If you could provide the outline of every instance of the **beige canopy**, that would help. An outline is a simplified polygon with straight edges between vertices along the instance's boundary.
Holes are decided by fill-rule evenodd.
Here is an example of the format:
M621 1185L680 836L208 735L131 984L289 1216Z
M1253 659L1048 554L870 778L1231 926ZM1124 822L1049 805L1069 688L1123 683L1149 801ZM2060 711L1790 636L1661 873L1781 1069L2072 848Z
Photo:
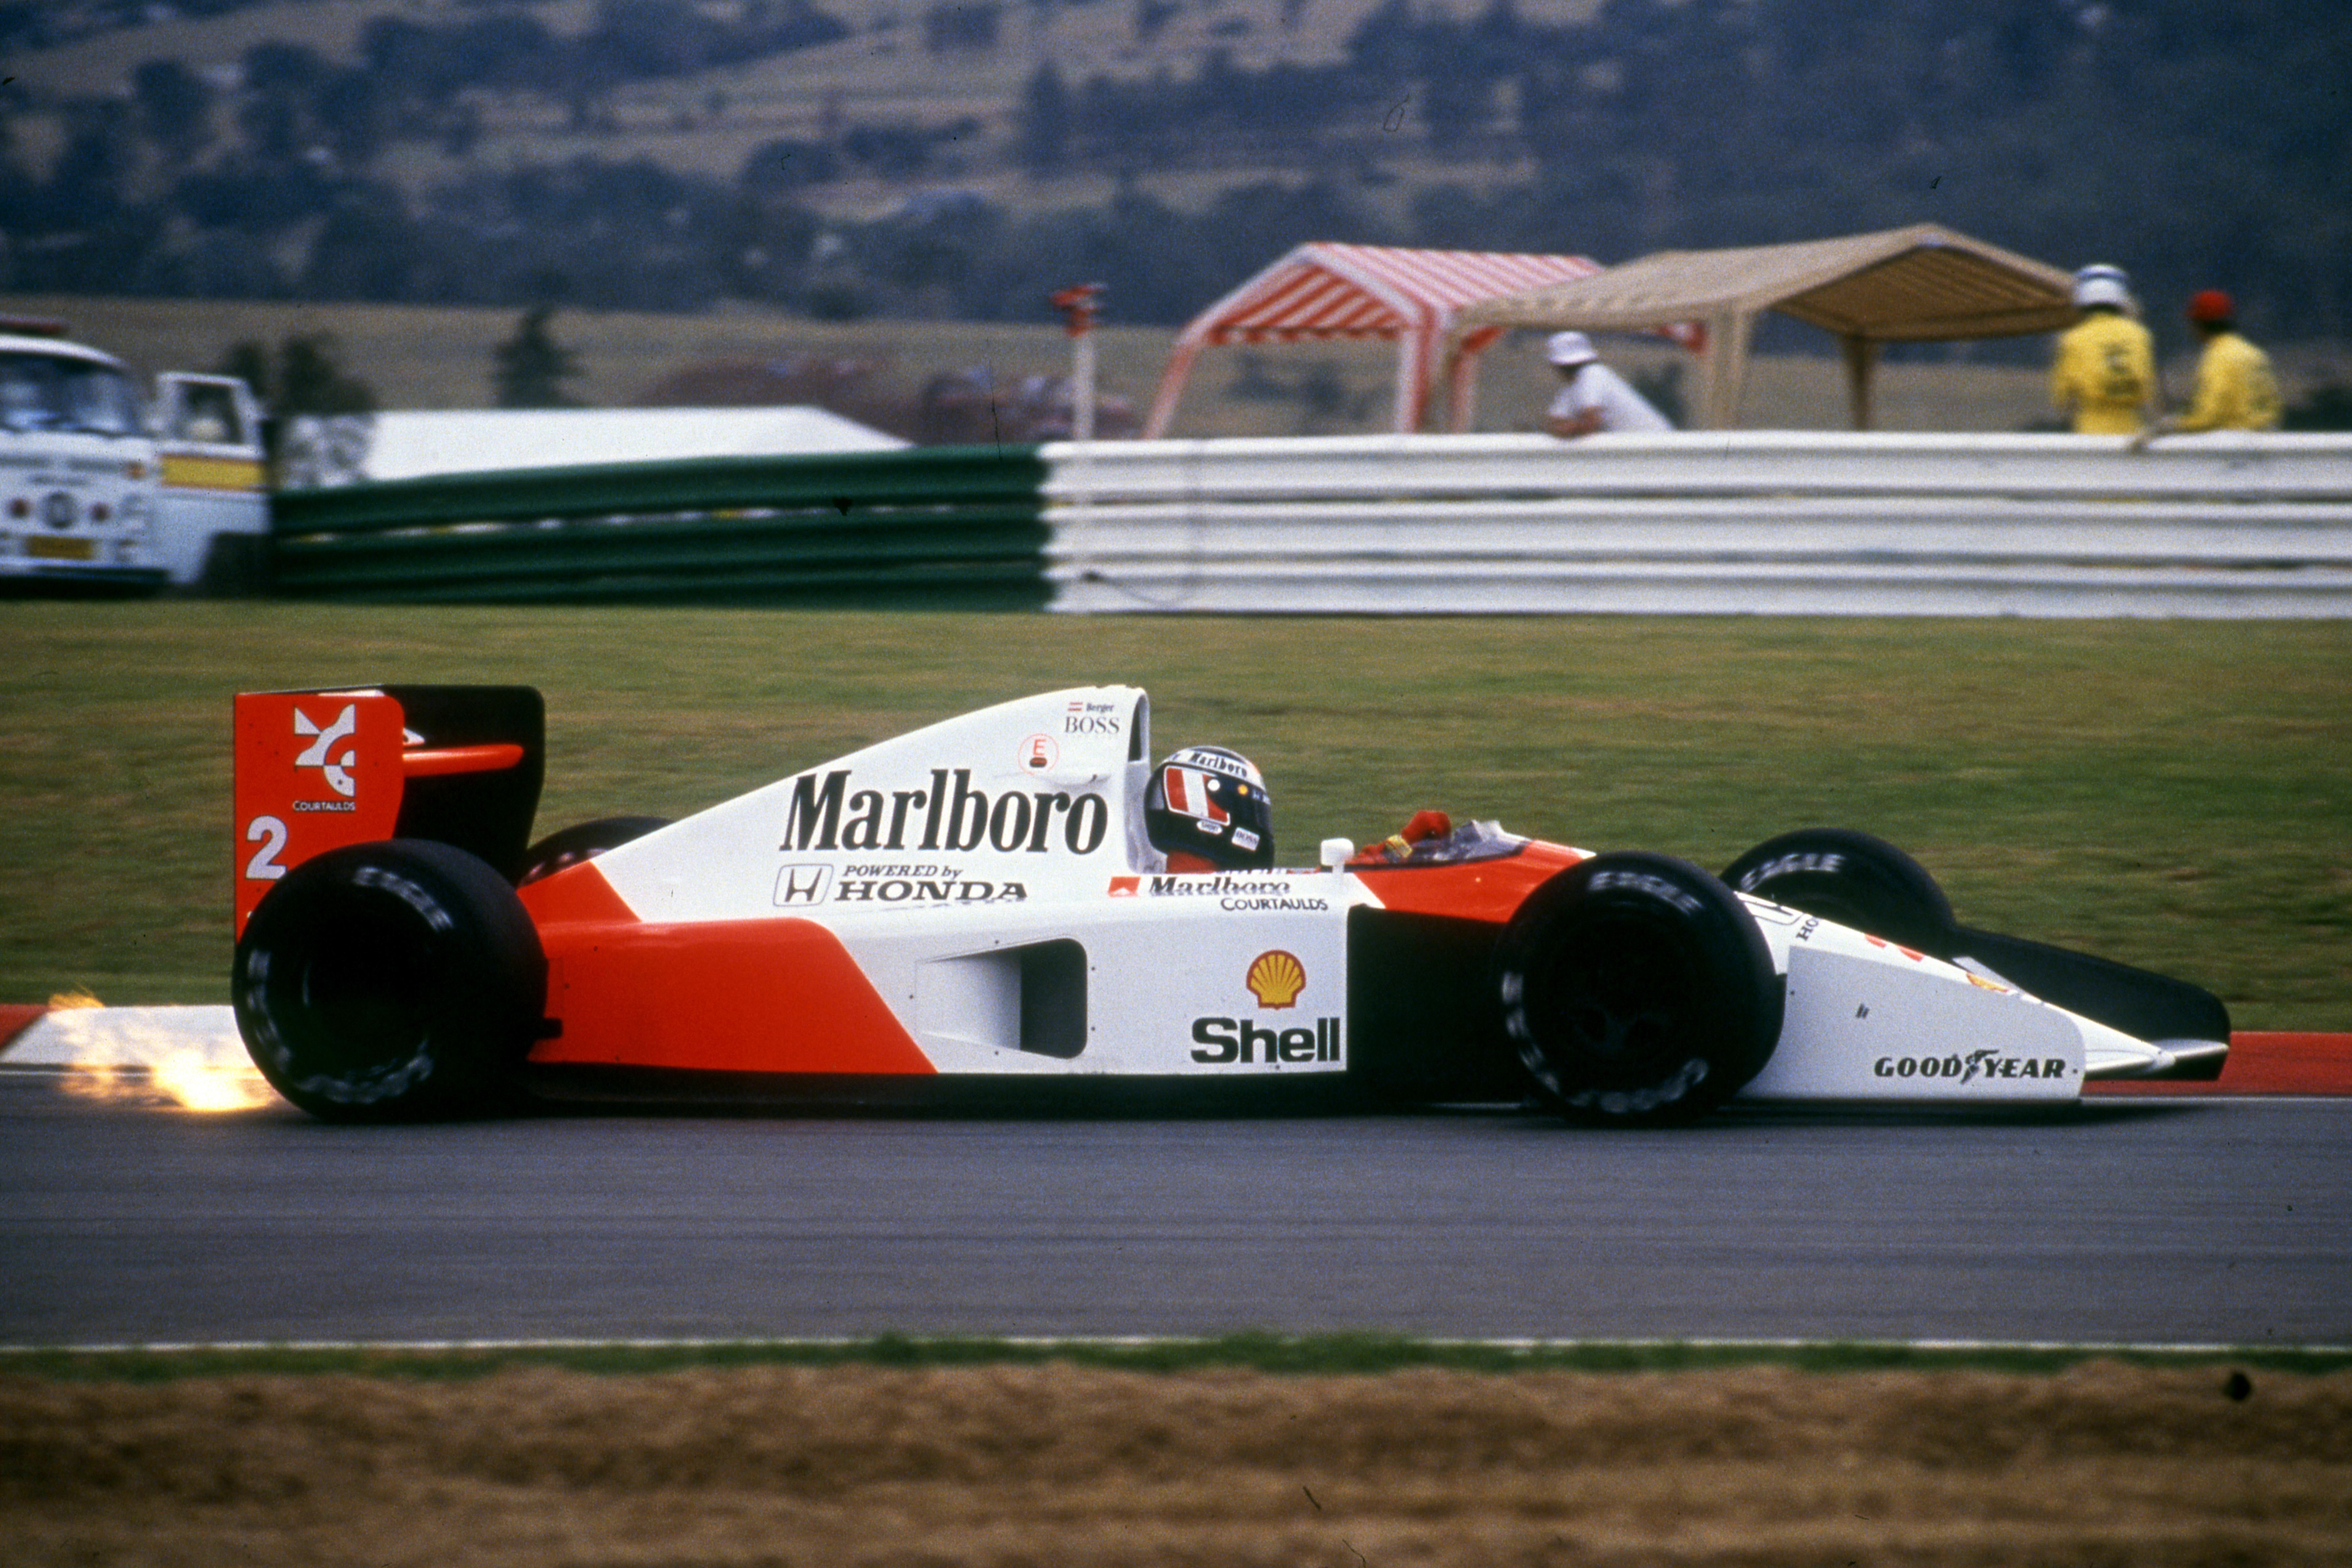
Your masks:
M1584 278L1469 304L1458 313L1451 388L1454 427L1467 426L1475 352L1469 335L1482 328L1535 327L1631 331L1693 322L1704 329L1702 426L1723 429L1736 422L1755 318L1768 309L1822 328L1841 339L1853 395L1854 426L1869 428L1871 373L1880 343L2021 335L2062 330L2074 320L2069 272L1930 224L1899 229L1794 244L1706 251L1663 251Z

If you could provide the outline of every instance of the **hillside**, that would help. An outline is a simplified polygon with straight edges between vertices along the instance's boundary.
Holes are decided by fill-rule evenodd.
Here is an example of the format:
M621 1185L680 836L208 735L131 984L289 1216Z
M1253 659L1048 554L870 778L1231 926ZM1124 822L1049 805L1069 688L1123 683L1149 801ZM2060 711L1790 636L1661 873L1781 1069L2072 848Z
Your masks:
M2097 259L2128 267L2166 353L2193 349L2179 307L2196 289L2227 288L2256 341L2315 356L2352 340L2352 201L2341 176L2352 155L2341 83L2352 78L2352 14L2258 0L2214 16L2165 0L1990 0L1982 6L1892 11L1869 0L167 0L137 11L114 0L0 0L0 290L692 313L747 303L818 321L1045 321L1051 291L1085 279L1109 286L1109 321L1171 328L1292 246L1307 239L1584 254L1610 263L1663 249L1753 245L1932 221L2065 268ZM1326 421L1362 394L1317 372ZM1970 354L2023 366L2035 349ZM1781 336L1767 352L1829 346Z
M1277 60L1328 66L1342 58L1347 40L1381 0L1157 0L1168 16L1139 41L1139 16L1155 0L1039 0L1003 7L992 47L925 47L924 6L901 0L818 0L852 30L843 41L616 89L593 127L572 129L561 106L532 93L475 93L479 135L459 153L424 145L400 147L387 166L404 184L417 190L472 169L589 156L617 160L646 156L677 172L731 181L756 148L778 137L815 138L845 125L944 127L969 118L980 123L942 158L939 176L1016 205L1062 205L1102 200L1117 179L1100 171L1041 181L1023 176L1008 156L1013 113L1030 75L1049 61L1069 79L1189 77L1218 48L1249 69ZM135 68L151 59L176 59L217 81L231 81L247 50L269 42L302 46L341 66L360 64L367 24L386 16L425 26L458 26L484 14L478 0L278 0L211 16L166 16L14 56L10 66L36 106L19 137L30 149L53 157L63 131L49 110L72 100L126 94ZM579 37L597 21L598 0L527 0L503 8L529 14L562 37ZM896 204L902 182L852 178L824 193L820 205L854 215ZM1532 21L1580 21L1598 0L1534 0L1517 9ZM1230 170L1168 184L1167 195L1197 196L1232 182ZM1408 137L1398 138L1417 179L1435 177ZM705 13L734 13L749 6L702 5Z

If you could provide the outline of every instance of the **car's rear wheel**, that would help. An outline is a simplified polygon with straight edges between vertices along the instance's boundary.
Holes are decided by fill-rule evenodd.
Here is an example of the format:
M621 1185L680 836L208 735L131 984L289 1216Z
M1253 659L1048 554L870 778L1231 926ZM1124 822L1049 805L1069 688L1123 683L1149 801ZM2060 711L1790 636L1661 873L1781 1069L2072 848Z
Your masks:
M535 929L515 893L495 868L463 849L428 840L390 840L334 848L295 868L260 901L237 945L232 991L239 1027L255 1064L281 1095L307 1112L332 1121L401 1121L490 1113L513 1107L521 1064L536 1036L544 1007L546 964Z
M1539 1100L1574 1120L1616 1124L1657 1124L1687 1121L1725 1102L1763 1068L1779 1038L1785 994L1761 933L1747 909L1725 885L1696 866L1661 854L1628 853L1596 856L1554 876L1523 903L1496 945L1496 981L1506 1029Z
M641 816L625 816L593 820L563 828L535 842L527 851L516 886L525 886L670 825L667 818Z
M1732 888L1934 956L1949 958L1955 950L1956 923L1948 900L1931 875L1906 853L1883 839L1852 829L1814 827L1780 835L1751 848L1726 868L1722 879Z

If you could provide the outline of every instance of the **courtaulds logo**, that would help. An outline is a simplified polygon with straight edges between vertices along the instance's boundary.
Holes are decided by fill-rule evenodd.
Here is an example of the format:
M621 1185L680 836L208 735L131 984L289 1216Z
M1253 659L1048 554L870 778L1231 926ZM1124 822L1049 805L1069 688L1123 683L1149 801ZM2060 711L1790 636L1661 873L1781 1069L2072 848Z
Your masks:
M349 770L356 763L356 747L347 748L339 755L334 754L337 745L351 739L357 731L356 704L346 704L338 716L323 728L296 707L292 718L297 737L313 738L313 743L295 757L296 767L319 767L326 783L337 795L349 798L355 795L355 781Z
M1284 1010L1294 1005L1307 979L1302 963L1292 953L1280 950L1269 950L1252 961L1244 982L1262 1007Z

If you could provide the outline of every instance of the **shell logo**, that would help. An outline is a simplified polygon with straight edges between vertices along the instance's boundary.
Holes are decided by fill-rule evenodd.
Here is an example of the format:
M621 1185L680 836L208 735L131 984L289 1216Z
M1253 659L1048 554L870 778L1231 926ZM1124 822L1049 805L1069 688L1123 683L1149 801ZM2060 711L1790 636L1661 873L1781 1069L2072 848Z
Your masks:
M1248 966L1244 984L1262 1006L1271 1009L1293 1007L1307 979L1302 963L1294 954L1283 950L1271 950L1261 954Z

